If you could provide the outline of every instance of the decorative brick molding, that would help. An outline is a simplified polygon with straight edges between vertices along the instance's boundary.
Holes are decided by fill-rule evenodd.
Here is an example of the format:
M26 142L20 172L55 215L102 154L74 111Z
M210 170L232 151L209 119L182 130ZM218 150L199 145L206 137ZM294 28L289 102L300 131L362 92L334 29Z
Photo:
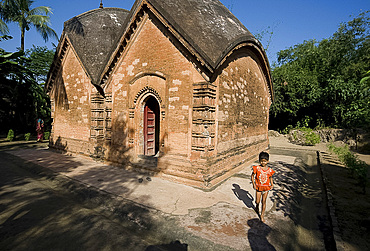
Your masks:
M105 93L105 98L99 93L95 93L91 95L91 131L90 138L96 140L106 140L110 141L111 139L112 120L111 116L112 112L112 93Z
M134 104L136 105L137 102L140 97L144 95L149 93L155 96L159 103L160 105L162 102L162 100L160 96L156 90L153 87L147 86L145 87L138 92L134 99Z
M193 84L193 109L192 132L192 150L197 151L204 151L202 152L213 151L215 148L215 122L216 100L216 86L208 82L202 82Z

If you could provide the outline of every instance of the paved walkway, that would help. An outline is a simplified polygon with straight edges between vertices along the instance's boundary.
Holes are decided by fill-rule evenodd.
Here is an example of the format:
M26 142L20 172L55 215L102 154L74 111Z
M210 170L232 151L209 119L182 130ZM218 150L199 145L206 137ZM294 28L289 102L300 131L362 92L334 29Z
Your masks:
M205 192L199 189L165 180L161 178L145 176L135 172L125 170L121 168L107 165L79 156L70 156L51 151L46 148L40 148L36 149L24 149L14 150L9 153L59 173L73 179L113 194L117 195L148 207L154 208L166 213L177 215L185 215L192 209L210 207L220 202L223 202L239 206L244 203L234 194L233 190L240 189L248 193L250 200L250 209L253 210L252 206L252 202L254 195L254 191L250 181L251 165L247 165L243 170L220 185L214 190L209 192ZM271 162L278 160L293 164L295 158L287 156L279 156L271 155ZM270 197L267 206L267 211L270 210L273 204Z
M270 165L276 170L278 174L275 187L268 197L266 213L266 224L260 223L254 209L254 191L250 181L251 167L252 163L247 164L240 172L234 175L211 191L205 192L199 189L176 183L156 177L150 177L134 172L127 171L117 167L109 166L81 156L72 156L51 151L45 146L9 150L8 153L46 168L84 184L147 207L157 210L175 219L179 225L193 234L217 244L226 246L234 250L271 250L304 248L325 249L323 235L315 219L317 215L313 215L314 222L307 220L308 223L300 224L299 202L295 196L295 190L298 185L307 187L304 183L304 172L313 172L305 168L304 162L310 166L315 166L315 150L311 147L299 147L299 152L289 151L297 147L284 141L271 139ZM315 198L320 202L315 205L321 205L320 188L315 185L312 189L316 189L315 196L306 202L312 204ZM312 169L315 173L314 182L320 179L317 169ZM202 250L193 247L188 250ZM180 241L189 243L187 239Z

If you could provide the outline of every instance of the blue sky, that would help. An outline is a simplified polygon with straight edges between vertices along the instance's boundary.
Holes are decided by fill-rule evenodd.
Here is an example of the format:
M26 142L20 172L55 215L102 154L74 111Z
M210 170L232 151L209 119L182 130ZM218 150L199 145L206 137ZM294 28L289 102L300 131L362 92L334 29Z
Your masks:
M276 59L276 53L306 40L315 39L319 41L332 35L338 28L341 23L349 21L363 11L370 10L370 0L279 0L220 0L224 5L229 8L236 17L254 34L259 33L267 29L273 32L268 50L268 55L271 65ZM33 7L42 6L48 6L52 8L53 12L51 19L52 28L57 32L59 37L62 33L64 21L85 12L99 7L100 0L35 0ZM57 40L50 40L46 44L38 33L33 28L26 33L26 48L31 48L33 44L52 48L52 42L57 44ZM20 45L20 32L15 25L9 25L10 29L10 35L13 36L13 40L0 42L0 47L8 51L15 51ZM135 0L103 0L104 7L117 7L130 10ZM266 46L267 34L262 41L263 45Z

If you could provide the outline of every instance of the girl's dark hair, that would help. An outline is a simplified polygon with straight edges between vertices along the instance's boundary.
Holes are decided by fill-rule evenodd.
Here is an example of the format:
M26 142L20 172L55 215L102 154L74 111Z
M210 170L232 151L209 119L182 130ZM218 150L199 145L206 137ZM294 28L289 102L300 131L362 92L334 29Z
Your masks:
M269 154L266 152L261 152L259 155L259 160L263 159L268 160L269 160Z

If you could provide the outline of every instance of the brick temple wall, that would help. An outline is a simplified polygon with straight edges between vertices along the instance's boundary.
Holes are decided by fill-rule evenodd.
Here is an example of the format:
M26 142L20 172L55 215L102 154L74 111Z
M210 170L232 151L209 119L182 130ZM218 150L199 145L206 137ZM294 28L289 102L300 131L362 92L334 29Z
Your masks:
M160 150L162 154L171 155L175 158L179 158L188 163L183 166L190 166L189 161L191 150L192 103L193 83L203 81L203 77L166 36L162 32L158 27L158 23L147 16L144 16L128 46L129 50L125 53L117 64L117 69L106 88L111 90L113 99L112 120L112 141L109 151L111 160L120 162L125 160L118 157L123 154L128 155L125 159L129 158L133 162L140 161L134 156L143 155L143 102L146 97L153 96L157 99L160 107ZM160 167L163 171L168 168L167 162ZM118 147L123 142L126 147Z
M219 154L229 149L236 148L251 143L251 138L256 138L257 141L267 137L269 109L271 103L270 96L266 82L257 60L250 51L241 51L234 59L230 59L228 65L221 73L218 80L219 88L218 111L217 117L218 119L218 143L217 150Z
M80 63L72 49L68 49L65 56L63 64L58 77L53 87L51 94L53 123L52 128L51 141L51 145L55 145L57 148L68 151L83 153L90 149L89 143L90 135L90 99L92 88L93 88L89 79L82 68Z
M265 78L254 54L246 49L239 49L223 65L216 80L212 83L206 80L188 59L178 48L180 45L164 32L160 23L154 18L144 15L138 25L125 50L119 59L104 89L105 97L99 95L84 72L71 47L66 53L60 75L55 83L53 95L53 113L54 121L51 141L57 148L86 155L102 157L115 164L126 166L132 166L149 171L168 179L203 188L210 188L239 170L255 158L259 152L268 148L268 114L271 101ZM159 136L159 158L143 158L144 151L143 128L143 108L147 97L153 97L158 101L160 125Z
M270 95L267 84L259 63L254 54L246 49L241 49L226 61L225 65L217 80L218 86L217 113L217 146L216 148L217 154L209 163L210 167L208 171L209 186L216 184L239 170L251 161L255 160L260 151L266 150L269 144L268 139L268 122L269 110L271 103Z

